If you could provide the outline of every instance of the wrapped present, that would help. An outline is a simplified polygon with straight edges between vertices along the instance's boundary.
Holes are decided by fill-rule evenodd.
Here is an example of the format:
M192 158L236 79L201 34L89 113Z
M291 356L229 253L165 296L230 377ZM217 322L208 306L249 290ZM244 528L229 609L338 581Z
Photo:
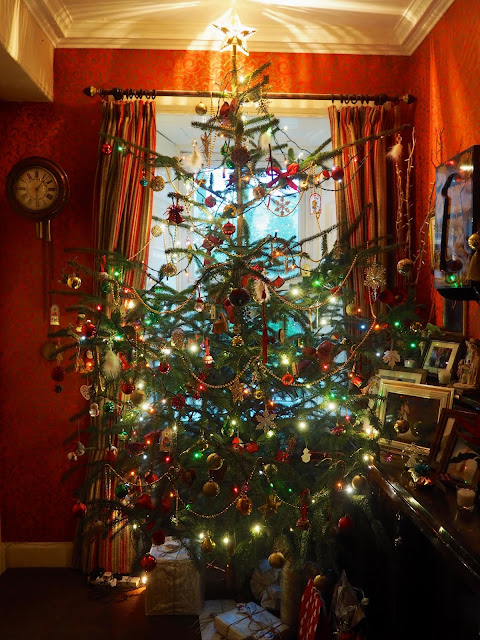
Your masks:
M266 609L275 610L279 611L280 607L281 592L280 583L280 570L270 567L267 558L260 562L259 567L254 570L251 578L250 585L254 598L259 601L261 606Z
M248 602L250 603L237 605L237 608L225 613L216 616L214 622L215 628L225 640L280 640L290 638L290 629L272 614L253 602Z
M215 617L219 614L230 611L236 607L236 602L232 600L206 600L204 604L202 611L199 617L199 621L201 634L201 640L222 640L222 636L215 630L214 621Z
M156 559L157 563L155 569L148 574L145 596L145 615L200 615L203 605L203 582L202 577L195 565L192 561L186 548L178 541L168 536L163 545L152 546L150 552Z

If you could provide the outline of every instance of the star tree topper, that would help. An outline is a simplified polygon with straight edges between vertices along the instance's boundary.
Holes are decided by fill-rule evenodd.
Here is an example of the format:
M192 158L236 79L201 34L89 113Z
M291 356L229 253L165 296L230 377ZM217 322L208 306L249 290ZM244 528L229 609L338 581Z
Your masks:
M221 31L224 35L224 39L221 44L219 50L223 51L229 47L236 45L239 50L246 55L249 55L247 50L246 39L255 33L257 30L253 28L242 25L237 13L231 10L229 23L220 25L212 23L213 26Z

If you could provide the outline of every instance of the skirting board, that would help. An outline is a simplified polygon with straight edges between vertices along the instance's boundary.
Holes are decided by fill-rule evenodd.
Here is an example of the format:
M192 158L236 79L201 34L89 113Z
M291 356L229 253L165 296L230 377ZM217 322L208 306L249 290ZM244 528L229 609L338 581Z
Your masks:
M0 545L4 547L6 559L6 568L24 568L35 567L68 568L72 566L73 546L73 542L38 542L10 543L6 542Z

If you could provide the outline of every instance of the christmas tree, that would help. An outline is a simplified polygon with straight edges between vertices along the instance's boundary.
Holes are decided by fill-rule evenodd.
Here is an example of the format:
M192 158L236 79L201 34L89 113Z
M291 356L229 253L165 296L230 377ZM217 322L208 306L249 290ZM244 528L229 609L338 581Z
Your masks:
M88 411L91 423L70 458L75 461L87 445L92 451L85 484L79 489L75 513L83 516L84 534L109 536L126 530L136 545L138 564L147 570L156 564L148 550L170 535L183 540L195 559L234 567L240 579L268 555L273 566L281 566L287 556L294 564L313 558L325 569L339 567L338 541L353 529L364 526L377 531L369 505L367 469L375 453L378 425L365 392L368 380L385 358L396 361L398 344L409 344L405 327L414 319L407 305L380 307L376 298L386 282L382 257L389 247L372 244L353 251L348 241L353 228L333 227L301 240L273 235L251 242L246 215L275 196L294 193L296 198L309 197L313 208L318 206L322 187L342 189L343 168L331 165L339 150L326 151L329 140L301 160L292 144L279 141L280 123L269 111L267 64L239 80L236 49L245 50L244 30L227 30L226 45L232 48L232 70L223 81L224 96L210 113L202 101L195 109L201 120L192 124L201 131L202 153L196 146L187 160L167 157L114 137L107 141L103 153L131 153L152 174L161 167L169 169L172 204L152 228L152 235L174 234L180 226L190 229L191 243L166 250L167 260L158 273L149 272L144 289L133 287L127 277L135 269L145 275L145 266L113 252L98 256L98 268L90 269L76 261L68 264L72 273L93 275L97 294L84 297L75 308L84 320L75 348L77 369L89 384ZM211 158L216 145L220 148L226 179L223 189L213 188ZM196 271L195 284L179 292L169 283L180 267ZM360 308L350 275L357 270L367 291L367 308ZM313 239L322 247L321 259L313 262L302 246ZM105 477L110 491L93 495L89 487ZM156 175L144 187L163 188L163 179ZM245 117L245 106L257 106L257 115ZM336 236L333 249L328 250L328 235ZM79 333L60 330L57 337ZM181 181L186 189L173 188Z

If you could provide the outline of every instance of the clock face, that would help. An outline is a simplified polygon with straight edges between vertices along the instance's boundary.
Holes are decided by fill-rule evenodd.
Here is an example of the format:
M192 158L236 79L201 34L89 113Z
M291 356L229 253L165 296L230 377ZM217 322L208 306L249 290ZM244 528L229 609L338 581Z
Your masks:
M46 158L40 157L30 157L19 161L12 168L7 177L6 190L9 201L13 208L24 216L38 221L49 220L58 214L68 201L69 193L68 179L63 169L54 162Z
M54 175L48 170L44 168L34 166L22 172L16 180L14 186L14 193L17 200L21 205L32 212L45 210L52 206L58 197L59 191L59 185Z

